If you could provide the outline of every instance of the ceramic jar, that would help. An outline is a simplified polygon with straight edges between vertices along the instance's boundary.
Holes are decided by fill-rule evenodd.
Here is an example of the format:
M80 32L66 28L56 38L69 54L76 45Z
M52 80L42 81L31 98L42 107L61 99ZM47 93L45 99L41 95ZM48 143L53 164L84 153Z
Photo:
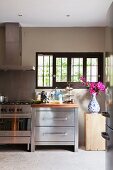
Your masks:
M100 111L100 107L98 102L96 98L96 93L94 93L93 92L92 97L88 105L88 111L91 113L98 113Z

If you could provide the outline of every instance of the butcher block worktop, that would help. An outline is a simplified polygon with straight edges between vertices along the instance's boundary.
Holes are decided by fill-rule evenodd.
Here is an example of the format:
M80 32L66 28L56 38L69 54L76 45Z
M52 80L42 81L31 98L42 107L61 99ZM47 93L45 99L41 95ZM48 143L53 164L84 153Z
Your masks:
M41 104L32 104L31 107L36 108L41 107L45 107L58 108L78 108L78 105L74 103L75 104L69 104L65 103L59 104L47 103L43 103Z

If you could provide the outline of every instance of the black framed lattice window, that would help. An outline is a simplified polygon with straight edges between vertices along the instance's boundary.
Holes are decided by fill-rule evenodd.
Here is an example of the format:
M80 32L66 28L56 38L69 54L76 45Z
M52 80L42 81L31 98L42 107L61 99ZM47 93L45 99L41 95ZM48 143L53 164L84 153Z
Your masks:
M80 82L80 78L83 74L83 58L71 58L71 82Z
M62 57L57 58L59 57L56 57L56 82L67 82L67 58L62 58L64 57L61 58Z
M86 75L86 80L90 82L97 82L98 80L98 75L99 77L98 72L98 58L87 58L86 63L86 72L87 70Z
M103 80L103 53L91 53L93 52L85 53L57 53L38 53L37 51L36 56L36 88L53 88L57 87L60 88L64 88L70 83L72 87L77 88L83 88L82 84L81 86L80 77L82 76L86 77L86 80L90 82L104 81Z
M53 85L53 79L52 81L53 75L53 56L51 55L43 55L39 54L36 61L36 65L38 66L37 69L37 86L40 87L52 87Z

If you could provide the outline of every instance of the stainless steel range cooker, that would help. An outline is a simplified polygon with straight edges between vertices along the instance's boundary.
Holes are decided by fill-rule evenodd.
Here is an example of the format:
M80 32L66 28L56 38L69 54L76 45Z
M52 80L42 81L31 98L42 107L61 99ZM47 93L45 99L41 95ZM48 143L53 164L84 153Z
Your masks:
M0 144L28 144L28 148L29 150L29 145L31 142L31 120L32 116L31 107L31 103L28 101L9 101L0 104Z

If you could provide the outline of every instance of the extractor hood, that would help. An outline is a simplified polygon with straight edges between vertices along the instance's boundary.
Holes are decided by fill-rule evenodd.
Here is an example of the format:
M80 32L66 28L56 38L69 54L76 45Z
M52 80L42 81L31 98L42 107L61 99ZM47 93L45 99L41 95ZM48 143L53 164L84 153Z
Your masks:
M5 70L3 71L12 70L20 70L24 71L35 70L35 66L23 66L9 65L0 65L0 70Z
M3 39L4 47L4 54L2 64L0 64L0 70L35 70L35 67L33 66L22 66L22 29L19 23L5 23L3 24L4 34L4 41Z

